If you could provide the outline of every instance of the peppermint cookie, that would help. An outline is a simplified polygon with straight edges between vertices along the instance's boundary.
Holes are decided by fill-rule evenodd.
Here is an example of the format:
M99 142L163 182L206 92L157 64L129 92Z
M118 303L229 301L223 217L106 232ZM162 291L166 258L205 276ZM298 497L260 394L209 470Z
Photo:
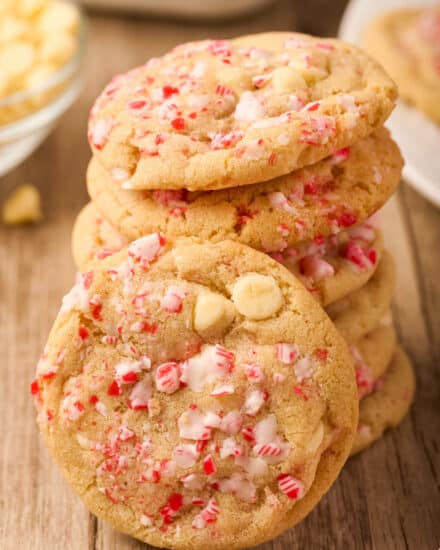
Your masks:
M359 424L351 455L354 455L369 446L381 437L387 429L398 426L407 413L412 401L415 389L415 377L411 363L405 352L398 345L393 359L386 373L376 382L374 392L360 401Z
M100 211L120 233L131 241L154 231L162 231L171 238L196 235L203 239L217 241L228 239L236 240L262 251L279 251L303 241L332 234L362 222L382 206L394 191L400 180L403 163L398 147L391 139L387 130L382 128L363 140L314 165L268 182L225 190L209 192L165 191L131 191L122 189L96 159L92 159L87 174L88 192Z
M175 189L208 190L239 186L268 180L314 163L361 139L383 124L393 109L396 97L396 86L379 65L358 48L335 39L323 39L295 33L274 32L247 36L231 40L207 40L179 45L162 57L150 59L146 64L114 78L96 100L89 119L89 139L93 152L121 186L127 189Z
M97 260L101 260L114 253L120 250L129 242L104 218L100 214L93 203L88 203L80 212L75 221L71 239L72 255L77 268L81 270L91 263Z
M386 249L375 272L365 285L343 298L327 306L326 311L340 332L348 342L353 342L374 329L382 321L391 325L391 321L387 316L395 286L395 268L394 261L390 253Z
M304 285L322 305L326 306L352 293L364 285L374 273L382 253L383 243L380 232L377 228L378 219L372 217L359 226L330 237L317 237L312 242L302 243L294 247L288 247L282 252L271 255L278 261L284 265L302 281Z
M420 109L440 125L440 6L415 9L405 9L389 12L374 20L367 29L364 39L365 47L375 58L381 62L395 80L398 86L400 96Z
M37 377L31 387L38 410L38 423L50 450L68 480L95 514L109 521L113 527L155 546L182 549L233 549L251 546L271 538L280 519L288 516L292 521L302 519L333 482L350 451L357 423L357 392L352 361L343 339L315 301L286 269L268 256L236 242L202 243L187 239L168 244L159 232L132 242L128 248L98 263L98 268L80 276L75 287L66 295L37 369Z
M372 217L359 226L331 237L320 238L288 248L282 253L271 255L301 279L303 283L319 302L325 305L341 298L361 287L373 275L381 256L383 244L380 232L377 228L377 219ZM126 240L98 212L93 202L89 203L80 213L75 223L72 235L72 247L74 259L79 270L87 270L90 263L108 256L121 249Z

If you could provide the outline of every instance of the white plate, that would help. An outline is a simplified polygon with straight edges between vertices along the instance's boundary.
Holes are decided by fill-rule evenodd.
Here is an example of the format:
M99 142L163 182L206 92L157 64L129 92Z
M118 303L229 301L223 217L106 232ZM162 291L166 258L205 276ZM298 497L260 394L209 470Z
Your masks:
M399 100L397 106L387 123L405 158L404 178L423 195L440 207L440 127L431 121L422 113ZM438 5L438 0L351 0L346 9L339 30L339 36L343 39L361 46L362 34L367 24L375 17L381 13L392 9L432 5Z

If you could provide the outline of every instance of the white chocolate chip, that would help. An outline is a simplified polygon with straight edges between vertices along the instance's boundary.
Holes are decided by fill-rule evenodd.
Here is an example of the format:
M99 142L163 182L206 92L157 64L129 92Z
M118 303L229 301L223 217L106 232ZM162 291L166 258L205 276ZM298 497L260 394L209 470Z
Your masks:
M39 18L38 25L38 29L43 35L55 32L75 32L79 23L79 13L77 8L69 2L53 2L43 12Z
M278 311L283 302L283 298L282 293L274 277L253 273L245 275L238 279L233 288L232 293L232 299L238 311L246 317L256 320L266 319Z
M278 92L290 92L307 88L307 84L300 72L291 67L279 67L273 71L272 78L272 84L274 89Z
M216 78L217 82L229 88L239 96L244 90L249 90L252 85L251 77L247 73L241 69L237 67L228 67L217 73Z
M235 315L235 308L232 302L220 294L215 293L208 291L204 291L198 295L194 310L194 327L197 332L202 332L214 328L221 330L225 329L232 321Z
M39 192L35 187L29 184L24 184L15 189L6 200L4 203L2 211L2 220L4 224L11 225L35 222L41 219L41 204Z
M40 86L46 83L51 76L55 73L56 69L54 65L47 63L37 65L30 71L26 77L25 82L25 88L31 90Z
M0 71L4 71L9 74L14 78L18 77L30 70L34 61L35 53L34 48L30 43L23 41L17 41L9 44L3 48L0 54Z
M40 55L42 60L47 61L54 62L61 66L63 64L74 55L77 45L76 39L72 36L68 34L57 33L57 34L48 35L43 41L41 46Z
M311 454L315 454L322 442L324 437L324 426L322 422L321 421L312 436L307 446L307 452Z

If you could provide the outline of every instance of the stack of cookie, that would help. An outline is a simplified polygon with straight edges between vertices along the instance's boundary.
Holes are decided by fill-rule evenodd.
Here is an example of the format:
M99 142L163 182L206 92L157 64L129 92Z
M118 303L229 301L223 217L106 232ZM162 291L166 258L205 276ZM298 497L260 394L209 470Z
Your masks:
M113 79L97 100L90 115L89 139L94 154L86 176L91 201L79 215L73 233L73 255L82 275L65 300L38 368L33 388L46 441L66 475L93 511L120 529L154 545L181 548L241 548L267 540L300 520L329 488L350 452L356 452L379 437L387 426L398 423L407 410L414 389L411 366L396 341L389 311L394 282L394 260L384 248L376 213L397 187L403 165L399 150L383 126L395 103L396 87L379 66L358 49L342 42L292 33L271 33L224 41L205 41L179 46L161 58Z

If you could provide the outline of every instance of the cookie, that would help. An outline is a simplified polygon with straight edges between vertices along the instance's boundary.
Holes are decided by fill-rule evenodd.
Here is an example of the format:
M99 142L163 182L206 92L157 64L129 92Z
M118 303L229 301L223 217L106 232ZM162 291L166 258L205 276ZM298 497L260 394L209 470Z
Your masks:
M389 309L395 285L395 266L393 258L388 251L384 250L381 259L375 272L365 285L341 299L328 305L326 311L340 332L348 342L353 342L374 329L384 317Z
M403 350L398 345L393 359L386 373L375 383L375 392L360 401L359 424L351 455L355 454L366 448L380 438L388 428L396 427L403 419L407 413L412 401L415 389L415 378L411 361Z
M268 180L314 163L358 141L383 124L395 105L396 86L379 65L355 46L333 39L323 39L295 33L274 32L246 36L230 40L207 40L179 45L160 58L150 59L146 64L114 78L96 100L89 118L89 141L94 154L120 184L125 189L172 189L209 190L239 186Z
M393 356L396 346L396 334L392 325L380 325L354 343L350 345L350 350L355 362L356 381L358 388L359 398L361 399L370 394L374 391L376 381L384 374Z
M74 224L71 241L72 255L77 268L81 270L91 263L97 260L101 260L111 255L120 250L128 243L127 239L120 234L106 219L101 216L93 203L88 203L80 212L77 217Z
M266 255L237 242L205 243L188 239L176 241L172 247L158 232L132 242L128 248L101 261L94 270L79 276L76 286L66 295L37 369L37 377L31 387L38 410L38 422L47 445L66 477L93 512L120 530L152 545L192 550L244 548L271 538L274 524L284 516L300 519L312 508L334 480L349 454L357 424L358 399L352 359L341 336L316 302L285 268Z
M142 191L124 190L94 158L90 163L87 175L88 192L100 211L118 231L131 241L154 231L162 231L171 238L196 235L203 239L217 241L228 239L236 240L260 250L276 251L316 237L328 235L364 221L385 203L399 183L403 162L400 152L386 129L382 128L360 142L314 165L268 182L212 192L162 191Z
M377 60L381 62L397 83L400 96L421 110L440 125L440 7L431 6L417 9L403 9L389 12L376 19L368 26L364 38L365 47Z
M297 276L320 303L325 304L331 303L361 287L372 276L380 259L383 245L376 218L370 218L360 226L328 238L316 238L313 242L301 243L295 247L289 247L282 253L272 254L273 258L282 263ZM72 235L72 247L74 259L80 271L87 270L90 262L104 258L120 249L127 241L98 212L93 202L89 203L80 213L75 223Z

